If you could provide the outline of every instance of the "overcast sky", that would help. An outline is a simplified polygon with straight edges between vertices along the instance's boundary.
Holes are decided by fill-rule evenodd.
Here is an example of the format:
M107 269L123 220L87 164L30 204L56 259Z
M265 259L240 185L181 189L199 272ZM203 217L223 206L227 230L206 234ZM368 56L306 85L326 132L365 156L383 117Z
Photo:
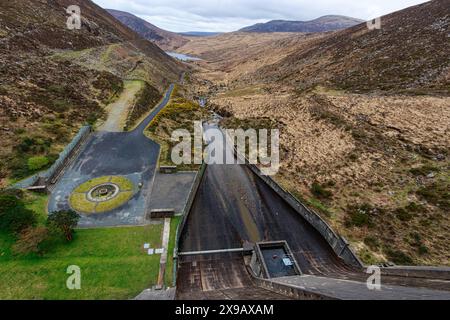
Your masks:
M427 2L422 0L92 0L104 8L110 8L129 12L138 16L161 28L174 32L201 31L224 32L235 31L243 27L257 23L276 19L295 20L310 20L325 15L333 14L344 15L367 20L420 3Z

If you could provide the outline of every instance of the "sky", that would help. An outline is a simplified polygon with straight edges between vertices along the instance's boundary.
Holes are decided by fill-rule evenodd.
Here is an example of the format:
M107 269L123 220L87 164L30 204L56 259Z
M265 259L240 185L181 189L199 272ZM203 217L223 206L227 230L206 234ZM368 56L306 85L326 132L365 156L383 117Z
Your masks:
M175 32L200 31L209 32L231 32L253 24L273 20L311 20L324 15L334 14L348 16L367 20L420 3L427 2L422 0L92 0L104 8L121 10L131 13L163 29Z

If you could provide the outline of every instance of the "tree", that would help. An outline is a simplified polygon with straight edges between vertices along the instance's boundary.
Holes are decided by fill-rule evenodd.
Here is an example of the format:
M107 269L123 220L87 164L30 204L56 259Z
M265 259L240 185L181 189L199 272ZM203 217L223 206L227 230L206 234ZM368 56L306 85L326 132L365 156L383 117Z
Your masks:
M55 212L50 215L47 220L47 225L51 231L64 234L63 235L67 241L72 241L73 239L74 228L77 226L80 216L74 211L71 210L67 211L63 211Z
M23 230L34 225L37 220L35 215L33 211L26 208L25 204L23 200L23 193L19 190L2 190L0 193L0 229L8 232L19 233Z
M41 245L44 241L48 239L49 233L47 227L38 227L34 228L32 227L28 227L21 232L17 241L12 247L14 254L18 254L41 253Z

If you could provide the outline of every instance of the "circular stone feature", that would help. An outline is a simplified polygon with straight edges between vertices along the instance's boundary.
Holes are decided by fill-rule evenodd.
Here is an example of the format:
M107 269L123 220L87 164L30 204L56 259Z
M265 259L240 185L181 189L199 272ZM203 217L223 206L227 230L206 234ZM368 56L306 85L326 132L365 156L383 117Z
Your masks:
M110 200L118 195L120 191L119 187L115 184L109 183L105 184L103 184L95 187L90 190L87 194L87 198L89 201L98 202L102 202Z
M134 184L127 178L120 176L106 176L104 177L96 178L88 181L78 186L72 193L69 200L71 206L75 211L86 214L93 214L111 211L125 204L131 199L135 192Z

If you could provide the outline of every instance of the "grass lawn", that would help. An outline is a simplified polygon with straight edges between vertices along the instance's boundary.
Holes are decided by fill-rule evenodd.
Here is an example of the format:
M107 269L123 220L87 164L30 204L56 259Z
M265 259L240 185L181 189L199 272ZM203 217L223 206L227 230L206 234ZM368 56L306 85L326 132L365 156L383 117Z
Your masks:
M38 223L41 224L45 223L47 216L47 207L49 195L45 194L30 192L26 192L25 195L25 204L27 208L28 209L34 211L36 214L38 219Z
M161 244L163 225L152 225L151 226L139 227L77 230L74 241L70 243L59 244L42 257L31 255L23 257L14 257L11 253L12 237L4 234L0 233L0 299L129 299L134 297L143 290L155 284L158 276L160 255L148 256L143 248L143 243L149 243L154 248L159 248ZM67 277L66 270L69 265L78 265L81 269L81 290L67 290L66 285Z
M181 221L182 217L175 217L171 219L170 238L168 250L168 254L166 271L165 276L165 283L167 287L173 287L173 256L175 245L176 237L176 233L178 226Z

